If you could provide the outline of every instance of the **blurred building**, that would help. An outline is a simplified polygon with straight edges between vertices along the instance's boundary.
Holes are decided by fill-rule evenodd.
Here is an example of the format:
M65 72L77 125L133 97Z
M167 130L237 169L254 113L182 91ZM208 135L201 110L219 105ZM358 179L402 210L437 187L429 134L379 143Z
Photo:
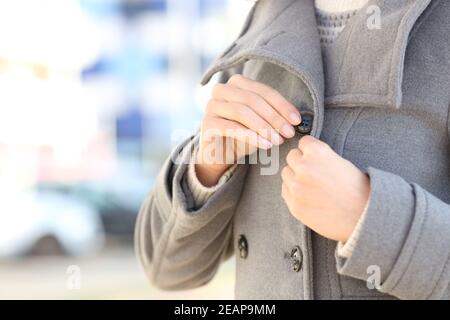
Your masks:
M0 194L4 197L30 199L20 194L34 192L33 201L42 201L44 191L47 199L54 199L48 193L58 194L59 203L79 202L101 215L107 231L130 235L139 206L161 164L176 140L194 131L198 127L209 90L198 85L201 73L237 34L252 2L240 0L0 0ZM14 206L8 206L0 215L21 215ZM70 202L64 202L61 197L71 198ZM52 207L47 203L38 207Z
M92 16L101 35L102 51L95 64L83 70L83 81L98 99L97 104L102 111L102 121L108 126L114 127L117 154L121 160L145 160L138 162L150 165L155 164L157 168L173 143L172 139L192 131L198 127L205 98L198 84L200 75L237 32L240 27L241 21L251 3L243 0L228 1L224 0L131 0L113 1L81 0L82 8Z

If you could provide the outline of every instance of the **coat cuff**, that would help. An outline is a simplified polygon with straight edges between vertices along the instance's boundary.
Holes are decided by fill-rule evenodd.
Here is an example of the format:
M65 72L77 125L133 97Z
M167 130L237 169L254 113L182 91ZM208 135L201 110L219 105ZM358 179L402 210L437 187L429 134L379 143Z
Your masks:
M187 192L189 189L185 177L189 169L189 165L194 161L193 155L198 148L199 136L191 137L190 143L185 143L172 153L170 158L171 166L163 171L173 172L164 174L164 178L167 186L171 186L171 190L164 192L165 198L170 198L172 209L172 213L176 214L176 223L179 228L177 230L182 233L185 232L189 233L196 228L200 228L205 225L216 219L216 216L225 208L233 207L239 198L247 172L247 165L243 164L237 165L233 173L225 184L213 193L202 207L195 207L195 200L191 192Z
M345 242L338 242L337 249L337 253L340 257L345 258L350 258L354 250L354 248L359 238L359 234L360 234L363 221L367 212L370 199L369 198L364 209L351 235L348 240L344 243Z
M189 163L188 169L185 177L188 190L185 190L186 193L191 193L193 200L194 209L197 209L203 206L213 194L225 184L231 177L236 169L237 165L231 166L221 177L216 185L209 187L204 186L198 179L195 169L195 161ZM197 150L195 150L192 159L196 159Z
M379 276L379 280L374 286L380 291L404 299L439 299L443 297L448 287L450 276L449 256L450 252L450 206L435 197L416 184L409 184L399 176L370 167L368 171L371 181L371 191L369 207L361 226L361 230L353 252L350 258L343 258L336 254L338 272L343 275L360 279L366 281L374 279L374 269Z

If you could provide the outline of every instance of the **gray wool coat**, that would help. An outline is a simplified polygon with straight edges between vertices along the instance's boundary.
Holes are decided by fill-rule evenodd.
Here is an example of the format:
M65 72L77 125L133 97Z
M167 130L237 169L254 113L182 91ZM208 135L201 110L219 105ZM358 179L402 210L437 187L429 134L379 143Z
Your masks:
M344 259L335 254L336 242L321 237L293 218L282 198L280 173L289 150L297 146L299 135L280 146L279 169L274 175L261 175L262 163L239 165L231 179L200 208L192 207L192 197L183 182L191 151L198 143L198 136L194 135L174 150L160 172L156 185L143 204L136 228L136 249L143 268L153 284L162 288L175 290L202 286L213 278L221 262L232 255L236 254L236 299L450 299L450 151L449 130L450 74L450 0L372 0L352 18L337 40L322 53L315 18L313 0L260 0L255 4L239 37L217 60L205 74L202 83L206 84L215 73L221 74L224 82L232 73L239 73L274 87L303 111L309 110L314 113L311 135L328 143L335 151L370 175L371 191L369 207L354 251L350 258ZM369 28L367 23L374 5L381 9L380 29ZM375 277L379 280L374 288L368 285Z

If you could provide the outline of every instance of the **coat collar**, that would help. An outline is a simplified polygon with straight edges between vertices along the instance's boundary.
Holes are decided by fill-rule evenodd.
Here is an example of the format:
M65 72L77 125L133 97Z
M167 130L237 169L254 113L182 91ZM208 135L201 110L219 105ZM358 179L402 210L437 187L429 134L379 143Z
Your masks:
M392 1L370 0L366 6L361 10L349 22L334 44L324 49L323 54L327 62L325 73L326 81L325 103L329 105L350 106L366 106L400 108L402 101L402 85L406 51L409 38L420 16L430 4L431 0L400 0ZM368 24L375 15L377 10L380 15L380 29L369 29Z
M329 59L324 71L322 60L322 55L315 17L314 0L259 0L250 13L243 31L239 37L206 72L202 79L202 84L206 84L215 73L241 64L251 59L260 59L280 65L300 78L309 88L314 104L313 108L316 113L316 129L320 131L321 111L324 103L331 106L371 106L399 108L402 100L402 85L405 53L409 37L417 21L432 0L372 0L353 17L333 45L324 50L324 57ZM367 26L367 21L373 13L372 8L379 8L381 28L370 30Z

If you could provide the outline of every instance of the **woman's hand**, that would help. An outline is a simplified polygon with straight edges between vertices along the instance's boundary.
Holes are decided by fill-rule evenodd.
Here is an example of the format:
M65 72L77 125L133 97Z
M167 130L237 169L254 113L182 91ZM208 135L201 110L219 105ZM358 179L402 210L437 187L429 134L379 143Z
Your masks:
M337 154L325 143L310 136L304 136L299 142L299 147L290 151L287 157L287 165L282 172L282 196L293 216L318 233L327 238L338 241L346 242L350 236L360 217L368 200L370 189L369 177L350 162Z
M285 138L292 138L295 134L294 125L300 124L301 118L299 111L279 93L275 90L264 84L248 79L241 75L233 75L226 84L216 84L212 92L212 96L207 105L201 128L199 152L196 161L196 172L199 180L206 186L211 186L217 183L224 172L240 158L255 152L258 148L269 149L274 145L279 145L283 143Z

